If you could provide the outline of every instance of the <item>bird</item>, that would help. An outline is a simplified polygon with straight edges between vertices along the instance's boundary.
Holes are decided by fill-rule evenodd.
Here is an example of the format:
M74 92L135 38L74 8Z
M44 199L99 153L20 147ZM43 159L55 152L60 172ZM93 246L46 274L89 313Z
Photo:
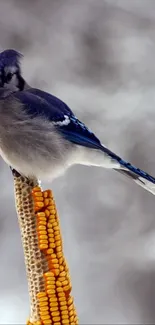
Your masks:
M22 75L21 68L21 61L24 55L13 49L6 49L0 53L0 155L6 163L10 166L12 170L18 174L28 178L33 178L47 181L51 181L60 176L70 167L77 164L100 167L114 170L128 177L145 189L155 195L155 178L144 171L136 167L123 159L106 147L90 129L82 122L78 118L69 107L69 106L57 97L45 91L29 86Z

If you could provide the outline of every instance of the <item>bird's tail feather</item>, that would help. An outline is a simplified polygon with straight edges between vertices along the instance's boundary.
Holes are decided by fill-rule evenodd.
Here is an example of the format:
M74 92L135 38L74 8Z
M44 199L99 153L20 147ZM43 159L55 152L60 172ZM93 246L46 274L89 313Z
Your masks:
M154 196L155 194L155 178L144 171L127 162L118 156L103 145L102 146L101 150L114 160L120 163L120 169L113 169L120 173L125 175L136 182L137 184L153 194ZM121 168L122 166L122 170Z

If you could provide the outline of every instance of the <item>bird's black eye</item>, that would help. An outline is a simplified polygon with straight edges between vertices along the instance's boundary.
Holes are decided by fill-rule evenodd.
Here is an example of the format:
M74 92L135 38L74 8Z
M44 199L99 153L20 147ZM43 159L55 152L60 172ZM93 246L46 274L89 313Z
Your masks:
M8 73L6 77L6 82L9 82L12 78L13 74L12 73Z

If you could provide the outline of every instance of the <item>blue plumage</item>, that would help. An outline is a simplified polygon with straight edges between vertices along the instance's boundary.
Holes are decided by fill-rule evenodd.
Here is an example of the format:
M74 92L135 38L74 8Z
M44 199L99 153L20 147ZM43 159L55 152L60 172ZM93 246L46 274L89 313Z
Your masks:
M65 116L68 116L70 122L66 125L56 125L57 130L69 141L77 145L84 146L88 148L101 150L114 160L120 163L120 165L128 169L132 173L149 181L155 184L155 178L151 176L147 173L136 167L127 162L111 151L102 145L100 141L83 123L79 121L67 105L59 99L43 91L36 89L31 88L27 91L20 92L14 93L14 97L18 98L24 105L24 108L31 118L38 116L43 116L51 122L62 122L65 120Z

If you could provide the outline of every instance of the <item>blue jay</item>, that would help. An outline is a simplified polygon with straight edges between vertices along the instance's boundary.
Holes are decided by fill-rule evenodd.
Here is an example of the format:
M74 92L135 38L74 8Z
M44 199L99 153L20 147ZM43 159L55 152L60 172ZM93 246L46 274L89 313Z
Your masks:
M70 108L62 101L51 94L35 88L31 88L22 77L20 63L22 56L19 52L10 49L0 53L0 154L6 163L23 176L46 180L50 180L62 174L66 169L75 164L81 164L91 166L98 166L113 169L131 178L138 184L155 195L155 178L124 160L111 151L104 145L100 141L91 130L86 127L74 114Z

